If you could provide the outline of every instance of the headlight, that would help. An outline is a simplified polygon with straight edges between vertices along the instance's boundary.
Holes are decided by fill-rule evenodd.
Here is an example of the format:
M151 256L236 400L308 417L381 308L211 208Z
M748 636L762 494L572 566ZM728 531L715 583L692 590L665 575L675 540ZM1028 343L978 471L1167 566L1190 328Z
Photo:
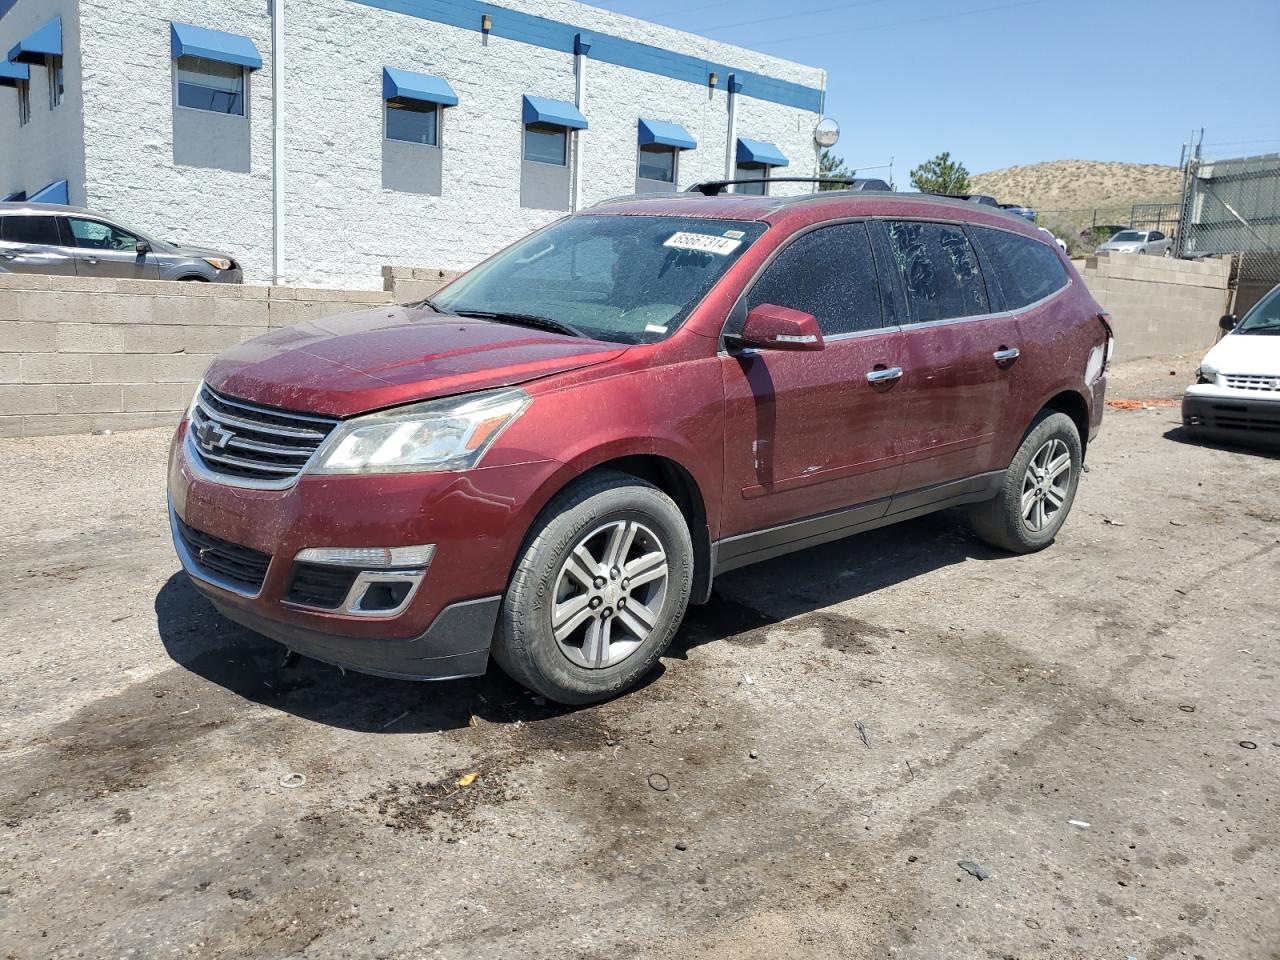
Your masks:
M505 389L496 391L422 403L357 418L341 424L320 450L311 473L330 474L466 470L475 466L504 429L528 407L531 398L521 389Z
M197 386L196 390L192 398L184 415L184 420L191 421L193 414L203 390L203 380Z
M229 270L233 267L233 261L226 258L206 257L202 260L218 270L222 271Z
M1203 361L1197 370L1197 382L1203 384L1211 384L1215 382L1219 372L1216 366Z

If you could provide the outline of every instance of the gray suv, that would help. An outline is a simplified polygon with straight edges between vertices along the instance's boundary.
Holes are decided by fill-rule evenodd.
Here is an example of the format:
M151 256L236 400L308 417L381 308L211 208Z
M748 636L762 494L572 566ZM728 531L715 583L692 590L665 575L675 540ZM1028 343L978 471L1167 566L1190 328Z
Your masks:
M241 265L225 253L155 240L99 214L76 207L43 203L0 202L0 273L50 274L95 277L242 283Z

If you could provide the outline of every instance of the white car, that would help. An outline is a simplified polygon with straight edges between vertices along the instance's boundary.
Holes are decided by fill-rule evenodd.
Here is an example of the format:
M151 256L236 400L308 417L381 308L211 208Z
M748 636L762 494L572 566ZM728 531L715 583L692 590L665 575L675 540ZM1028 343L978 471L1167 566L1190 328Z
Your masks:
M1222 317L1221 326L1229 332L1205 356L1197 372L1197 382L1186 389L1182 405L1183 424L1188 434L1244 442L1280 444L1280 288L1279 284L1249 310L1239 323L1233 315Z
M1097 247L1097 252L1118 253L1126 253L1172 256L1172 240L1159 230L1120 230L1108 240Z
M1051 231L1044 227L1037 227L1040 231L1048 235L1060 248L1065 253L1069 252L1066 242L1052 233Z

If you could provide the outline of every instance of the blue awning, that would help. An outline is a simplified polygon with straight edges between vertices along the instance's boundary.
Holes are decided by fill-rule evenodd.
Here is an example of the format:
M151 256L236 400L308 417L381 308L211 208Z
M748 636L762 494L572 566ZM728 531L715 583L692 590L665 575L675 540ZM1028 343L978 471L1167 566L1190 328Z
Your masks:
M776 167L784 167L789 165L789 161L774 144L745 138L738 138L736 153L737 164L752 163Z
M384 99L398 99L419 101L440 104L444 106L456 106L460 100L447 80L437 76L384 67L383 90Z
M30 69L28 65L9 61L0 61L0 86L6 86L15 87L21 81L30 81Z
M59 17L48 22L16 44L8 53L8 60L26 64L43 64L46 55L62 56L62 27L61 18Z
M640 145L657 144L673 147L677 149L695 149L697 144L684 127L675 123L639 118L639 136L638 141Z
M27 198L25 191L17 191L6 196L0 199L0 202L16 202L25 201Z
M69 203L68 184L66 180L60 180L48 185L27 198L29 202L39 202L65 205Z
M171 22L171 55L174 59L184 56L190 56L257 69L262 68L263 62L256 45L249 37L212 30L188 24Z
M589 126L587 120L577 107L569 102L526 95L523 99L523 120L525 124L542 123L576 129L585 129Z

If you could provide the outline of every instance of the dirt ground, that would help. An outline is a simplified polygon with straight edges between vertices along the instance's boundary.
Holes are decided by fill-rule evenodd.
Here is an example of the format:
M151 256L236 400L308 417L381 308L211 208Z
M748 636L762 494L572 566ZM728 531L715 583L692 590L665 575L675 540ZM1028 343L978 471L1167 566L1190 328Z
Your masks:
M643 688L606 705L570 711L539 702L499 675L431 686L369 678L304 660L286 667L282 648L220 619L182 577L168 540L163 488L165 431L0 442L0 644L0 957L403 958L1072 958L1280 958L1280 460L1267 454L1192 444L1182 436L1174 407L1109 412L1072 515L1054 547L1032 557L1004 557L972 538L958 513L939 514L724 576L712 605L694 611L662 667ZM1175 361L1116 370L1112 396L1174 396L1188 380Z

